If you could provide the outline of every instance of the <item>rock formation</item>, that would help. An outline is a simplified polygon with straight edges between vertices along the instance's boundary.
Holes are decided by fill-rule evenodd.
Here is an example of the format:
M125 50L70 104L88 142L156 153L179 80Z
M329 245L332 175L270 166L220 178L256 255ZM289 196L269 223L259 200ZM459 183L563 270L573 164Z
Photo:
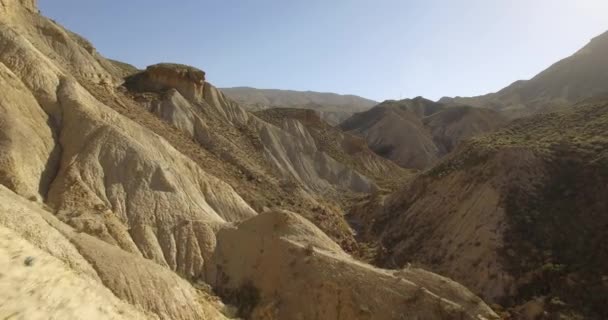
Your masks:
M88 41L38 14L34 1L1 1L0 12L0 104L0 263L2 270L0 316L31 319L57 318L196 319L222 319L245 315L253 319L322 319L328 316L343 319L397 319L407 316L438 319L495 319L495 313L466 289L448 280L417 270L393 273L357 261L343 250L356 253L354 234L346 222L340 196L357 195L375 190L375 178L366 177L349 159L320 150L318 141L299 120L287 119L277 126L250 114L206 81L203 72L187 66L163 64L139 71L127 65L102 58ZM316 293L329 300L318 304ZM297 299L305 291L306 305Z
M433 164L440 158L455 148L460 141L482 133L492 131L506 123L496 111L477 108L458 106L451 107L419 97L400 101L386 101L368 111L356 114L343 122L340 126L345 131L364 137L370 148L380 155L389 159L406 168L424 169Z
M205 81L205 72L189 66L174 64L162 63L147 67L146 71L137 73L126 78L125 86L132 90L144 92L150 92L165 91L171 89L176 89L184 98L194 101L201 101L203 96L203 89Z
M303 125L310 134L318 149L322 151L330 157L352 168L370 178L381 188L388 189L392 189L394 183L400 183L411 176L411 172L396 165L393 162L379 156L367 147L366 141L361 137L344 132L338 128L331 126L320 117L318 113L312 110L301 109L274 108L254 113L260 118L270 123L281 126L288 121L296 120Z

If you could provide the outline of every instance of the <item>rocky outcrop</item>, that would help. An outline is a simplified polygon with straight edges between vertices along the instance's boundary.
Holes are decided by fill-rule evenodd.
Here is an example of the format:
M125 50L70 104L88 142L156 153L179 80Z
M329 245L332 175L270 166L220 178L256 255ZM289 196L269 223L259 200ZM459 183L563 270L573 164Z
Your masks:
M134 242L145 257L158 262L191 277L202 271L205 249L213 245L213 229L215 225L248 217L257 214L227 184L207 174L189 159L179 153L165 141L141 128L99 103L74 83L67 83L58 91L64 114L59 142L62 147L61 166L50 190L48 200L52 206L65 213L60 215L78 229L95 233L109 242L120 244ZM96 211L112 210L111 220L121 223L109 223L105 217L86 212L94 207ZM189 259L178 259L177 253L188 255ZM131 238L122 239L127 229ZM123 245L123 249L130 249L133 245ZM74 216L74 210L85 210ZM111 126L103 118L112 120ZM186 237L190 241L177 241Z
M205 72L189 66L174 64L162 63L147 67L145 71L128 77L125 82L125 86L132 90L144 92L154 92L165 91L171 89L175 89L180 92L182 96L193 101L201 101L203 97L203 89L205 81Z
M282 131L269 126L260 131L260 137L265 146L266 156L275 167L286 175L291 175L298 181L312 190L317 192L321 192L335 186L352 191L365 193L373 191L376 187L368 178L338 162L326 154L318 150L313 138L303 125L298 120L288 120L283 123Z
M198 141L202 145L217 148L225 148L233 143L224 137L224 133L215 129L210 118L216 116L216 120L232 126L249 126L255 130L263 147L263 156L266 162L261 165L270 166L279 172L278 178L292 179L306 190L314 193L335 192L336 188L354 192L365 193L374 190L375 186L367 177L336 161L318 149L306 128L298 120L288 120L275 126L252 116L239 106L225 97L223 93L208 83L204 83L205 88L201 96L202 100L197 100L183 94L180 88L155 76L156 65L133 77L149 79L144 81L127 79L125 86L130 90L154 92L165 91L160 99L152 99L146 102L148 109Z
M81 83L92 83L103 86L98 80L103 78L118 82L110 68L106 71L106 63L80 39L33 12L16 7L14 11L3 13L0 29L0 59L3 92L8 93L0 103L7 117L1 126L2 172L1 182L28 199L48 201L59 218L71 226L60 227L71 241L78 242L81 237L67 235L72 228L96 237L69 254L49 252L68 261L70 268L88 270L89 275L99 272L104 284L122 298L164 318L196 318L202 315L199 306L183 309L183 303L198 303L196 294L181 298L180 308L164 306L160 303L181 296L172 291L160 300L146 295L161 288L162 281L175 282L179 277L171 269L187 277L195 277L202 272L204 255L212 252L215 240L214 229L218 224L257 214L228 185L206 173L162 139L120 115L95 99L82 87ZM92 272L88 262L100 268L118 258L131 263L140 259L149 266L143 268L160 276L153 282L147 282L137 294L125 294L137 284L136 274L145 274L144 270L133 271L131 281L119 288L120 282L115 281L128 265L102 274L99 268ZM95 254L87 254L86 264L81 257L85 249ZM187 282L181 280L185 289L194 292ZM219 194L222 190L228 192L230 200ZM86 71L99 68L99 76ZM113 245L110 253L100 249ZM48 227L36 233L48 234ZM178 163L184 166L173 171ZM18 200L9 198L9 204Z

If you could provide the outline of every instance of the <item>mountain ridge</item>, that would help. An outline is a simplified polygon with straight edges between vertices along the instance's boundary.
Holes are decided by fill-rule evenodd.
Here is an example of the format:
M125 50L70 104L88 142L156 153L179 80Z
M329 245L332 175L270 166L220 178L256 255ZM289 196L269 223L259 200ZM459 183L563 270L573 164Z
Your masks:
M606 222L606 193L608 160L606 134L608 127L608 104L605 99L590 99L567 109L516 120L498 131L470 139L437 164L403 185L401 189L385 197L374 196L354 207L350 215L361 227L359 235L368 234L369 241L380 241L378 264L398 268L406 263L419 264L464 283L487 300L501 304L520 316L530 308L551 314L575 318L601 319L606 316L605 304L593 297L607 295L602 272L608 263L607 254L601 247L606 235L602 230Z
M342 130L364 137L370 148L380 155L392 160L401 166L407 168L423 169L431 165L454 148L460 141L478 134L496 129L506 123L500 114L492 110L462 106L450 106L420 97L412 99L397 100L388 100L367 111L356 114L339 125Z
M447 97L441 98L439 102L449 104L465 104L480 107L485 107L501 111L512 118L569 107L571 105L591 97L608 93L608 88L605 84L608 80L608 31L595 37L586 45L570 56L555 63L529 80L519 80L496 92L474 97L457 97L453 98Z
M290 108L296 107L318 111L322 118L333 125L337 125L345 119L356 112L367 110L377 104L375 101L351 94L340 94L328 92L302 91L277 89L259 89L251 87L234 87L220 89L231 98L240 103L250 110L254 111L277 107Z

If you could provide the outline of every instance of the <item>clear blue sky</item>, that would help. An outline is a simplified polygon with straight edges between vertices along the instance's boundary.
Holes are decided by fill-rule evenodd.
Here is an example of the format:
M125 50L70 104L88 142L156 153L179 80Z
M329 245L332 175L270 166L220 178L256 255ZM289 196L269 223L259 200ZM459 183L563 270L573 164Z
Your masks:
M516 80L529 78L558 60L572 54L595 36L608 30L608 0L315 0L184 0L176 1L140 0L38 0L42 12L68 28L88 38L103 55L142 67L159 62L176 62L193 65L206 71L208 80L219 87L242 86L349 93L380 100L421 95L435 100L443 96L471 96L495 91Z

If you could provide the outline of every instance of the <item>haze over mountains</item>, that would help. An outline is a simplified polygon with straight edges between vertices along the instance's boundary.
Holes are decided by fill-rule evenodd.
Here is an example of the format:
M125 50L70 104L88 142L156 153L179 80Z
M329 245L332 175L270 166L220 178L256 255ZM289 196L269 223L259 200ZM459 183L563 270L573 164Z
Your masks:
M605 33L576 54L528 81L484 97L445 99L437 103L421 97L377 104L359 97L243 88L219 90L210 83L205 72L193 66L164 62L139 70L128 64L104 58L90 42L40 14L35 0L4 0L0 1L0 229L0 316L22 319L449 319L608 319L608 232L608 100L605 96L608 40Z
M608 94L608 31L591 40L590 43L571 56L560 61L531 79L518 81L503 89L498 92L476 97L465 98L461 97L451 98L441 98L440 103L463 104L494 109L512 117L528 115L538 112L548 112L557 110L590 97Z
M377 102L364 98L352 95L340 95L333 93L326 93L307 91L279 90L275 89L258 89L247 87L235 87L233 88L222 88L221 90L232 99L240 103L249 110L255 111L278 107L291 108L301 108L314 110L318 112L324 120L333 125L337 125L355 113L367 110L377 104Z

